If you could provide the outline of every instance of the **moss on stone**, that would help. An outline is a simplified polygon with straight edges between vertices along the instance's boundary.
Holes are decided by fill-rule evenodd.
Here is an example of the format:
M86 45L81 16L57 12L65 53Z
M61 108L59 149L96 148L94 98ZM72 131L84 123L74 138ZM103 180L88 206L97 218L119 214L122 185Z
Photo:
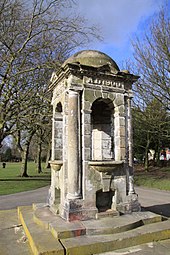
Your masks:
M93 102L95 97L94 95L94 91L92 90L85 90L85 99L86 101Z

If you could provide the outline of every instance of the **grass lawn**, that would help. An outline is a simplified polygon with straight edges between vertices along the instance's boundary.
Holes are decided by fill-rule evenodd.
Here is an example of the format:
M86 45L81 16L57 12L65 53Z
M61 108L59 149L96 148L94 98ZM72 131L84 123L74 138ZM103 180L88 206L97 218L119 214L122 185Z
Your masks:
M135 184L137 186L143 186L151 188L156 188L162 190L169 190L170 192L170 167L150 167L148 172L145 171L143 166L136 165L135 168L134 174Z
M21 163L15 163L7 162L6 167L7 168L2 168L2 162L0 162L0 195L12 194L14 193L31 190L46 186L50 184L50 178L51 174L50 169L43 169L43 172L39 174L36 170L36 164L32 162L28 162L28 173L29 177L20 177L21 175L20 169L21 167Z
M28 173L29 177L20 177L21 173L20 171L21 163L7 163L6 168L2 168L2 162L0 162L0 195L5 195L25 191L36 189L45 186L50 185L51 180L50 179L51 173L50 169L43 169L43 172L39 174L37 172L35 163L31 162L28 163ZM163 190L170 190L170 167L159 168L157 167L150 167L148 172L145 171L143 166L136 164L134 173L135 179L135 186L143 186L151 188L155 188Z

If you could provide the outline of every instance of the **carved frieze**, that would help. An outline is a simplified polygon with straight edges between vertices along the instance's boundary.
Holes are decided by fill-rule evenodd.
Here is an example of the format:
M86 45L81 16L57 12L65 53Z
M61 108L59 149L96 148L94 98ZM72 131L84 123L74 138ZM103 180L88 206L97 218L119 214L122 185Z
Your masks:
M121 89L125 88L124 87L124 82L120 81L115 81L111 79L101 78L86 77L85 76L83 81L85 84L100 85L111 87Z

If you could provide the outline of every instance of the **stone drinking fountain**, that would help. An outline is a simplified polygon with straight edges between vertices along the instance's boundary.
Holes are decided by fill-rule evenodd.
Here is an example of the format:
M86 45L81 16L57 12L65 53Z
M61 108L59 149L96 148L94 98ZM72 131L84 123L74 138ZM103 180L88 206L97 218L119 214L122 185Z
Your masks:
M133 180L132 125L131 107L132 91L132 84L140 77L129 73L128 71L120 71L116 63L108 56L102 52L91 50L85 50L77 53L64 62L58 72L53 73L51 78L50 89L53 93L52 103L53 107L52 148L52 154L50 163L51 167L51 184L49 192L49 202L50 210L55 213L60 215L63 219L69 221L103 217L110 215L116 215L129 213L140 210L140 206L137 195L134 190Z

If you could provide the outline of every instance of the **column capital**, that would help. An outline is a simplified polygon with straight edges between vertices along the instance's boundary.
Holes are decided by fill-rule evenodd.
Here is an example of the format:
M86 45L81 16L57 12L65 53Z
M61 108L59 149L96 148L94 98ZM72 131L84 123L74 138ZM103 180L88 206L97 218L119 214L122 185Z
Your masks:
M91 114L92 112L92 110L90 110L82 109L81 111L82 115L83 113L86 114Z

